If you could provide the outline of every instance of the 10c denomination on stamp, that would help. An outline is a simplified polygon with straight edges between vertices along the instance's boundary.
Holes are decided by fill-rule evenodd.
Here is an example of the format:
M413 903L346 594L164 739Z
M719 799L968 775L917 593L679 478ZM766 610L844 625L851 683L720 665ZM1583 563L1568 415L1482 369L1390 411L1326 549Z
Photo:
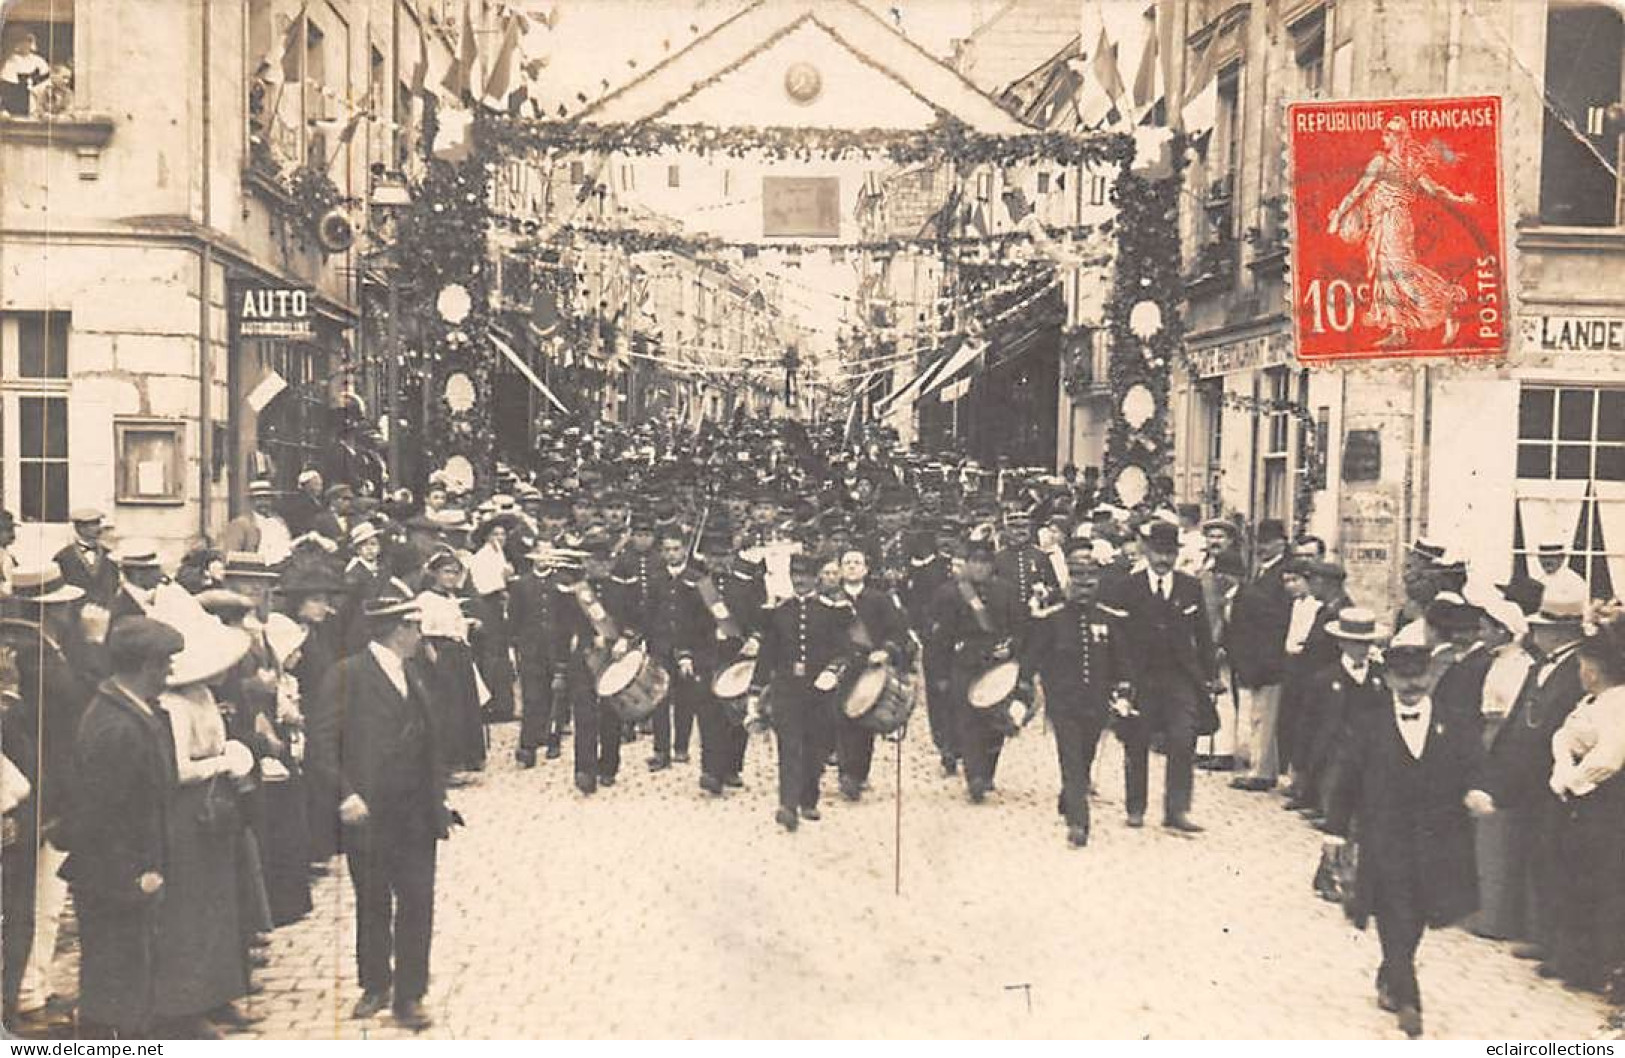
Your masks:
M1287 111L1292 166L1292 294L1296 348L1300 360L1388 359L1423 356L1498 356L1505 352L1509 330L1500 162L1501 100L1489 97L1292 104Z

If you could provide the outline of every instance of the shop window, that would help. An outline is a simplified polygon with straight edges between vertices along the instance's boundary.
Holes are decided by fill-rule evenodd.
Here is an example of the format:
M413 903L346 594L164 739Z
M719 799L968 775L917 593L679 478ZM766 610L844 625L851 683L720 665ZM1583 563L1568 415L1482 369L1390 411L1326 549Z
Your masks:
M1574 226L1613 226L1618 224L1618 182L1609 167L1617 168L1620 141L1619 126L1610 116L1610 109L1621 101L1622 51L1625 47L1625 23L1616 7L1599 3L1570 4L1553 1L1548 11L1545 71L1545 90L1549 104L1544 116L1540 186L1540 217L1546 224Z
M67 521L70 473L68 437L68 399L70 314L61 312L16 312L0 315L0 420L6 428L0 429L0 458L4 458L4 480L7 491L15 490L15 500L0 503L27 522L63 522Z
M260 414L257 425L257 445L259 452L271 458L277 487L291 491L295 486L297 473L306 466L323 466L325 449L330 443L326 394L325 354L316 347L304 343L261 340L259 344L262 374L276 372L288 385Z
M1209 513L1218 513L1221 508L1221 484L1223 472L1224 381L1221 377L1199 380L1195 389L1197 401L1196 420L1197 436L1193 447L1198 463L1203 469L1201 502Z
M20 0L7 4L0 34L0 111L18 117L48 118L66 113L74 108L75 56L75 13L73 0Z
M1528 569L1529 556L1542 540L1558 538L1571 547L1570 565L1587 578L1595 593L1605 595L1625 585L1625 388L1565 386L1525 386L1520 397L1516 461L1518 522L1513 528L1515 558L1520 569Z

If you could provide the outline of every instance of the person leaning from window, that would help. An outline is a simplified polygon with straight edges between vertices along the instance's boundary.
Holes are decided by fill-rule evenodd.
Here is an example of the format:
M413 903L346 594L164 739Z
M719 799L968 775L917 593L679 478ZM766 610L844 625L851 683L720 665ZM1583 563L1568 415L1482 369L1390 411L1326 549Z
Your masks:
M7 51L4 59L0 61L0 111L25 118L31 114L31 97L34 87L48 81L51 75L51 67L47 60L37 53L37 36L29 31L20 35Z

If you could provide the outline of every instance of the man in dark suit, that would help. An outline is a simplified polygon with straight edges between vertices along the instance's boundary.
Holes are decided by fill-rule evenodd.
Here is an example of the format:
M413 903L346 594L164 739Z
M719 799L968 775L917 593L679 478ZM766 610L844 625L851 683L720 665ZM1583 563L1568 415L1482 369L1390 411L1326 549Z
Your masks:
M1161 734L1166 753L1163 826L1190 835L1204 829L1190 820L1195 746L1198 735L1215 730L1218 718L1211 699L1217 681L1214 650L1201 587L1195 578L1175 570L1179 549L1178 528L1170 523L1157 522L1145 537L1146 569L1119 582L1101 609L1117 618L1127 676L1133 686L1139 717L1129 719L1121 728L1124 747L1128 825L1142 827L1147 800L1149 745L1154 734Z
M627 605L626 634L645 641L651 658L666 668L672 678L669 694L656 710L652 720L654 748L648 767L654 772L668 767L672 760L687 763L698 701L707 691L709 676L700 669L702 648L708 646L703 637L712 633L709 614L694 583L695 572L688 563L688 538L682 526L671 521L656 530L657 547L652 564L641 563L636 555L628 556L627 568L632 571L632 582L622 585L629 597L638 601Z
M317 692L324 703L309 736L309 768L339 791L343 840L356 900L358 974L363 993L351 1016L368 1019L391 1003L397 1024L419 1032L433 1022L421 1001L428 987L437 843L448 835L453 816L445 803L446 777L441 758L437 713L416 655L421 640L420 611L413 600L390 591L366 601L364 615L371 639L365 648L332 666Z
M1287 541L1283 523L1268 518L1258 524L1256 565L1251 579L1239 590L1232 608L1225 648L1242 701L1242 719L1237 750L1246 753L1250 771L1230 784L1236 788L1257 791L1272 789L1278 777L1277 727L1285 665L1286 640L1293 603L1283 582Z
M1060 811L1067 821L1069 846L1086 846L1090 827L1090 777L1097 744L1111 714L1111 703L1127 687L1119 682L1118 644L1109 617L1096 606L1100 585L1101 566L1093 557L1089 540L1077 540L1068 554L1068 599L1049 614L1028 650L1046 689L1046 714L1055 737L1061 775Z
M125 544L115 560L121 576L121 585L109 607L109 625L124 616L148 616L153 606L157 590L166 578L155 549L150 546Z
M568 619L564 609L574 604L551 561L551 545L544 545L528 553L529 572L515 580L510 590L510 627L517 652L522 701L520 731L516 759L522 768L535 767L537 749L544 747L547 760L559 758L561 734L568 722L568 701L565 689L569 656Z
M167 683L173 656L184 648L184 637L166 624L144 617L125 617L110 629L108 651L113 674L101 684L79 722L74 757L76 779L67 824L70 852L61 872L71 888L78 921L81 957L79 1011L81 1032L141 1037L151 1032L155 1018L153 1002L156 969L152 939L157 926L157 904L167 866L165 811L177 776L173 738L166 715L156 702Z
M120 577L116 566L101 539L104 516L95 508L79 508L69 514L76 538L57 552L54 558L64 581L84 592L86 600L103 607L110 606L119 589Z
M1386 652L1390 708L1371 709L1352 717L1342 768L1330 793L1326 826L1328 848L1340 849L1358 818L1357 876L1347 913L1359 928L1374 914L1383 958L1375 981L1378 1005L1397 1014L1400 1029L1413 1038L1422 1034L1421 1000L1414 957L1426 928L1447 926L1471 913L1477 906L1477 874L1471 816L1492 810L1488 797L1475 790L1482 765L1481 722L1475 712L1449 710L1430 697L1432 649L1419 622L1397 634Z
M1491 742L1482 790L1492 799L1496 809L1507 817L1513 847L1522 869L1528 942L1513 949L1520 958L1545 959L1551 954L1557 920L1556 904L1564 890L1557 844L1563 805L1547 787L1552 765L1552 737L1584 695L1576 652L1581 642L1586 601L1584 591L1545 590L1539 610L1529 618L1531 651L1536 658L1511 711Z

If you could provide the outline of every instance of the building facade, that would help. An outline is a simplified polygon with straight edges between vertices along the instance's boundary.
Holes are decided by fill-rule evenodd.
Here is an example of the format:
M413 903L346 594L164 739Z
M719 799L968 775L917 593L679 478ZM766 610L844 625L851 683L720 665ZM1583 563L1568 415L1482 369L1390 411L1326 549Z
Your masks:
M1625 225L1616 178L1621 141L1613 114L1621 96L1622 24L1619 8L1605 3L1533 2L1394 4L1373 0L1224 3L1181 3L1174 84L1216 40L1218 107L1214 128L1189 168L1185 213L1188 369L1175 373L1175 491L1213 514L1277 517L1328 540L1346 562L1354 598L1384 606L1397 598L1399 559L1408 541L1426 535L1460 550L1476 578L1499 580L1525 567L1525 557L1540 541L1561 540L1573 550L1572 564L1606 598L1625 578L1625 287ZM1284 106L1297 100L1486 95L1503 97L1502 180L1507 213L1513 322L1507 360L1494 366L1433 362L1387 370L1305 369L1296 361L1291 333Z
M50 63L66 69L72 92L52 106L0 118L0 502L20 517L19 549L48 552L68 535L68 510L87 505L103 510L122 536L155 540L171 557L196 538L216 532L241 507L250 475L269 474L286 488L307 464L348 475L355 452L333 455L334 417L370 350L357 326L364 231L374 182L409 159L422 112L411 91L415 67L427 53L431 85L450 63L451 5L441 0L240 0L204 3L156 0L138 5L24 0L5 9L5 47L30 34ZM341 214L323 238L317 222L334 209Z

